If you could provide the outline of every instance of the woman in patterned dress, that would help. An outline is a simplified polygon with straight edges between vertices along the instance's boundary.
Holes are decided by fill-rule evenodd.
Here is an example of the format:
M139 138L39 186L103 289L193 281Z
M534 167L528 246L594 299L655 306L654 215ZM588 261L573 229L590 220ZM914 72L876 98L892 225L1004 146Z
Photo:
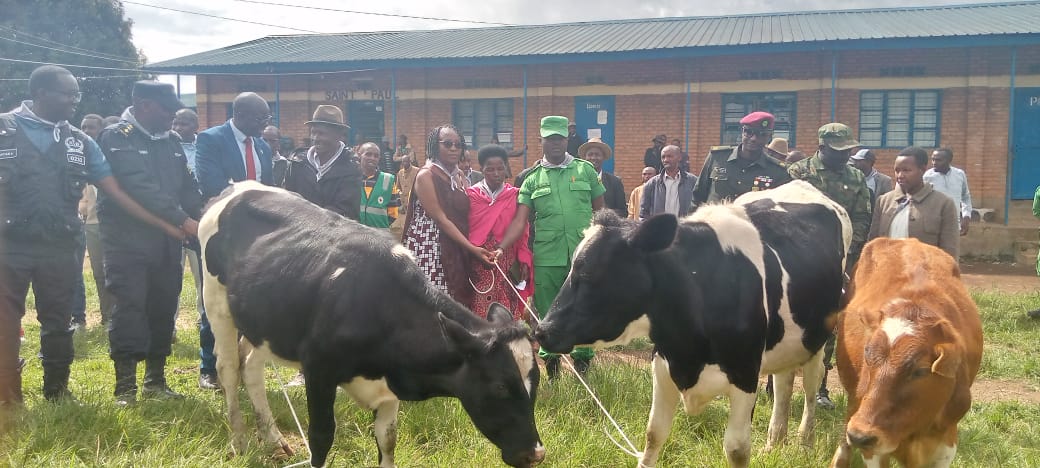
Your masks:
M436 288L446 291L452 298L464 304L470 304L473 290L469 283L470 256L489 262L493 260L492 254L484 248L471 244L467 238L468 228L469 199L465 191L467 185L458 164L461 155L466 149L465 141L458 130L453 125L442 125L429 132L427 143L427 163L416 176L407 216L404 245L413 252L420 267Z
M519 189L506 182L508 151L499 145L490 144L480 148L477 158L484 178L466 190L470 200L469 227L469 242L491 251L497 249L516 212ZM484 318L491 303L497 302L506 306L513 312L515 321L524 319L524 305L533 290L533 258L528 243L526 228L524 235L498 257L498 267L486 265L478 259L471 260L470 282L475 294L469 308ZM520 297L513 290L510 279L503 277L503 272L508 273L513 267L517 263L518 279L524 287L519 289Z

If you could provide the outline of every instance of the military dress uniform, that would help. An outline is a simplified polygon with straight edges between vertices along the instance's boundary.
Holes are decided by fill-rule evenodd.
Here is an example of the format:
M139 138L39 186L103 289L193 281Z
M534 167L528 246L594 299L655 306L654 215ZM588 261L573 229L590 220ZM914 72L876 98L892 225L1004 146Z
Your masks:
M126 212L104 194L99 199L98 215L101 220L101 234L105 257L106 287L115 299L109 331L110 353L116 368L116 397L133 397L136 393L136 364L142 360L146 361L144 391L162 393L168 390L164 376L165 361L171 350L171 339L182 282L183 268L181 261L182 243L157 228L140 221ZM203 201L196 179L188 168L184 152L176 135L172 132L154 136L141 127L128 108L120 123L105 130L98 139L116 178L125 192L151 213L174 226L180 226L189 218L198 219Z
M712 148L705 162L694 187L693 200L694 205L732 200L747 192L774 188L791 180L790 176L781 162L763 153L757 158L750 161L739 158L740 146L718 146Z
M73 355L72 332L69 327L77 281L82 282L82 261L77 265L77 251L84 248L83 226L78 214L78 204L85 186L109 176L108 168L94 140L65 121L55 123L47 122L32 113L32 101L25 101L16 112L0 114L0 403L22 403L19 331L29 285L33 286L37 318L41 325L39 354L43 369L43 396L52 401L69 395L67 386Z

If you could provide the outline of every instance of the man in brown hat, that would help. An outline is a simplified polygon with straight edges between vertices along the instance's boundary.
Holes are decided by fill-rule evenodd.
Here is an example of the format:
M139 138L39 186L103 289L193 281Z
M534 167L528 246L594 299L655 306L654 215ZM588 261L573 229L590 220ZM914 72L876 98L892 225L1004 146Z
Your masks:
M667 142L667 138L665 134L657 134L651 141L653 145L652 147L646 149L644 156L644 166L654 167L659 174L663 168L661 160L661 153Z
M350 127L344 123L343 113L338 107L331 105L319 105L314 113L312 120L304 123L308 126L312 145L304 154L296 153L289 159L285 177L284 188L296 192L312 203L340 214L354 220L359 220L362 185L362 174L350 151L342 141Z
M766 154L765 147L771 139L776 118L771 114L759 111L749 114L741 119L742 133L741 144L735 147L727 146L713 147L707 157L694 189L693 202L695 206L708 202L730 201L747 192L773 188L792 180L781 162Z
M608 172L604 172L602 168L604 162L612 157L611 147L598 138L592 138L578 148L578 157L592 163L599 176L600 181L606 189L604 196L604 207L615 211L619 217L627 218L629 210L627 203L624 186L620 178Z
M779 161L785 162L789 155L789 145L787 139L777 137L773 139L765 148L765 150L770 156Z

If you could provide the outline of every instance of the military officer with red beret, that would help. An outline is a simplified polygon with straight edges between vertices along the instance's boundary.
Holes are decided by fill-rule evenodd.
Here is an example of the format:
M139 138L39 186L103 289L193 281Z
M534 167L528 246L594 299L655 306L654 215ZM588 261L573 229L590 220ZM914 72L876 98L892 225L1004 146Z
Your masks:
M773 114L758 111L747 115L740 121L742 132L741 144L735 147L729 146L713 147L707 157L694 189L693 196L693 204L698 205L708 202L730 201L747 192L773 188L792 180L783 164L765 153L764 148L771 141L775 120Z

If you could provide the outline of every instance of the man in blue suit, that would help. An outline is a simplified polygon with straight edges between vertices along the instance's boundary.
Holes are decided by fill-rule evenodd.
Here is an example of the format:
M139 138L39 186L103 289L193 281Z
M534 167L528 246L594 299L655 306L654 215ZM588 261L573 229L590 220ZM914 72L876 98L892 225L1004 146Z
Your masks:
M273 184L272 150L261 137L262 130L268 125L272 116L267 102L256 93L248 92L237 96L233 102L233 117L222 125L207 129L196 136L196 174L203 197L210 198L220 194L232 182L255 180L267 185ZM201 358L199 384L200 388L214 390L219 388L216 370L216 359L213 353L214 338L207 320L204 307L200 307L200 354Z
M233 117L222 125L208 129L198 135L196 143L197 149L196 166L198 179L203 196L209 198L217 195L232 182L247 180L255 180L268 185L272 185L273 177L271 149L261 137L261 132L268 124L272 117L267 102L257 94L249 92L238 95L233 102Z

